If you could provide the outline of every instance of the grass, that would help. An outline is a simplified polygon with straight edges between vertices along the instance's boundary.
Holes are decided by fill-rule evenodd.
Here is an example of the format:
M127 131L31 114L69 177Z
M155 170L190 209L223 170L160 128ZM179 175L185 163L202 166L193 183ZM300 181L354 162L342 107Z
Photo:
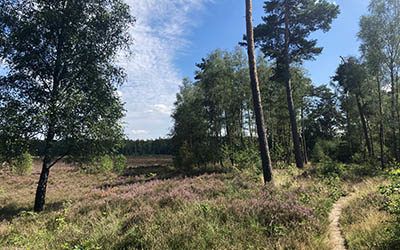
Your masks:
M128 164L132 167L122 176L111 174L86 174L66 164L59 164L52 170L48 187L47 204L45 212L38 214L30 213L40 169L37 163L32 174L28 176L15 176L6 171L0 172L0 248L11 249L329 249L327 238L328 214L333 202L346 192L346 185L339 177L314 177L310 168L304 171L292 168L275 171L275 184L263 187L260 177L249 172L209 173L196 172L189 176L182 175L171 167L164 166L171 161L165 156L160 164L154 159L146 159L144 165L137 159L129 159Z
M375 178L369 182L367 186L359 194L355 199L350 202L349 206L344 209L340 222L341 223L348 247L348 249L386 249L391 250L400 249L400 239L395 226L397 223L394 216L390 214L383 208L386 201L384 196L379 191L378 187L382 185L386 185L387 181L381 178Z

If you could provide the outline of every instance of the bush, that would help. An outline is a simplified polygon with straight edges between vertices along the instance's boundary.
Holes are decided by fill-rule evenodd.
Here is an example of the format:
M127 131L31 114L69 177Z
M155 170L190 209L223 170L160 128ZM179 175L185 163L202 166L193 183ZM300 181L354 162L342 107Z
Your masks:
M240 150L236 149L229 149L227 146L224 150L224 153L226 157L231 157L235 165L240 169L245 169L252 168L256 166L260 165L260 161L259 152L257 148L250 146Z
M395 169L391 171L390 170L389 175L391 180L391 184L387 186L381 187L381 192L387 199L386 208L388 211L396 216L398 221L400 222L400 169Z
M323 147L320 142L317 142L314 147L312 152L311 157L314 162L322 162L328 159L328 157L325 153Z
M339 163L332 161L326 161L320 165L318 169L318 173L323 176L328 176L339 177L343 174L345 169L345 165L341 163Z
M112 158L108 155L104 155L100 157L99 156L98 163L99 172L105 173L106 172L111 172L113 169L114 168L114 164Z
M122 174L125 170L127 167L127 158L123 155L121 154L114 157L113 171L117 173Z
M28 175L32 172L33 164L33 159L31 155L27 152L24 153L12 160L11 164L11 168L13 172L19 175Z
M112 171L114 167L114 164L112 158L108 155L104 155L102 156L93 158L84 162L80 163L80 167L83 172L90 174L103 173L107 173Z

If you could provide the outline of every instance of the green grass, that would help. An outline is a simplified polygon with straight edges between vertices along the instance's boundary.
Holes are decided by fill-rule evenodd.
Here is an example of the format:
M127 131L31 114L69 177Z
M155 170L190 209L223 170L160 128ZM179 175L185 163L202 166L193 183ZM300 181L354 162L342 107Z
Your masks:
M378 187L388 182L380 178L376 178L369 183L366 189L361 191L359 195L353 200L350 203L343 211L340 223L342 226L348 248L356 250L363 249L384 249L391 250L400 249L400 238L399 233L396 228L397 223L394 216L388 213L384 208L386 201L385 197L380 193Z
M234 170L228 173L203 174L199 171L186 178L170 167L164 167L159 165L133 168L127 170L127 176L118 176L114 174L86 174L70 166L62 164L52 170L49 182L46 211L40 214L30 213L40 166L35 166L33 173L28 176L15 176L8 172L0 172L0 227L0 249L182 249L328 249L327 236L328 214L334 201L346 192L348 186L337 176L321 177L313 176L314 170L308 168L304 171L293 168L276 170L274 184L264 187L260 177L247 171L241 172Z

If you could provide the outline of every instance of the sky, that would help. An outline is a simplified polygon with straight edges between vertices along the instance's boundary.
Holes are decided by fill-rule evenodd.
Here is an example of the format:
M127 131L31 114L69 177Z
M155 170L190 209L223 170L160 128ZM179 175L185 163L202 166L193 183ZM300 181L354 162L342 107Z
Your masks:
M173 123L170 116L179 86L184 77L192 78L196 69L195 64L215 49L233 50L242 39L245 29L245 21L244 0L127 0L137 21L131 32L134 39L134 54L130 57L122 60L128 74L128 83L119 90L126 105L127 112L125 122L127 136L132 139L148 139L162 137L166 137L172 128ZM303 63L310 77L316 85L328 83L340 61L340 56L358 55L359 42L356 37L360 16L367 13L368 0L337 0L334 2L340 6L341 13L332 25L332 29L327 33L318 32L312 35L324 49L323 53L314 61ZM254 20L255 25L261 22L263 0L253 0Z
M137 21L130 31L133 38L132 56L122 55L119 59L119 64L126 69L127 81L125 85L118 90L125 104L126 114L124 121L126 135L131 139L151 139L168 136L174 123L170 117L179 87L184 77L192 78L196 69L195 65L215 49L233 50L242 39L245 29L245 19L244 0L125 0L131 7L131 12ZM304 64L311 79L317 85L328 83L340 61L340 56L358 55L359 42L356 37L360 16L367 12L368 0L337 0L334 2L340 6L341 14L333 23L332 28L328 33L316 32L312 37L318 39L318 44L324 48L324 52L313 61ZM262 7L264 0L253 0L254 18L254 25L260 24L263 11ZM0 75L2 70L0 66Z

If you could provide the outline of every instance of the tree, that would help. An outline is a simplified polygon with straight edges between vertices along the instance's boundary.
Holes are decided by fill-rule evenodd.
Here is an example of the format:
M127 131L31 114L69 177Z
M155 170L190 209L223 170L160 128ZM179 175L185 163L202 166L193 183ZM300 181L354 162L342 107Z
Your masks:
M322 52L322 48L316 47L317 41L308 38L311 33L320 29L325 32L329 30L331 22L339 13L338 6L331 3L325 0L318 1L312 0L271 0L265 2L264 7L266 15L263 19L264 23L257 26L254 30L255 41L261 48L265 56L275 60L276 62L276 74L275 79L284 83L286 87L287 102L290 119L296 162L297 167L301 168L304 166L298 129L297 125L296 112L293 99L292 80L290 69L292 63L300 63L304 60L312 59Z
M123 108L122 103L116 92L117 88L125 79L123 70L113 63L118 51L128 47L130 40L127 30L134 20L130 15L129 6L121 0L89 0L85 1L67 0L46 1L42 0L0 0L0 59L4 61L9 69L8 75L0 78L0 93L3 98L0 104L0 114L10 113L5 119L17 119L29 121L24 123L23 134L16 138L40 138L44 140L44 148L42 170L37 187L34 210L40 213L44 208L47 184L50 170L57 162L67 156L76 160L86 159L93 155L103 154L113 149L122 135L122 128L120 120L123 116ZM56 144L61 141L64 146L57 149ZM20 122L14 126L21 126Z
M400 159L399 140L400 132L400 117L399 94L400 44L400 0L371 0L369 7L369 14L362 17L360 23L361 29L359 36L363 42L362 46L362 50L370 65L372 64L373 73L378 82L385 76L389 79L390 85L391 104L390 113L390 124L392 144L391 146L393 155L398 162Z
M177 100L175 103L175 109L172 115L174 122L174 127L172 133L172 144L175 158L174 159L176 165L184 170L189 170L193 165L198 166L204 165L211 161L215 161L217 153L214 151L217 150L213 145L214 137L209 132L209 120L207 120L208 116L204 104L204 98L200 86L192 84L188 79L183 79L183 85L177 95Z
M364 135L365 144L367 148L368 153L370 157L374 156L372 141L369 131L365 108L366 106L363 100L363 96L365 96L365 90L367 89L365 84L368 76L364 66L357 59L353 57L349 57L347 60L343 59L343 61L339 66L336 72L336 75L332 78L342 89L344 95L354 98L359 114L359 118L362 126L362 130Z
M322 85L314 88L313 87L312 94L309 98L310 99L308 104L305 108L305 115L304 128L306 137L310 148L314 148L319 139L320 140L330 141L335 139L338 135L338 131L342 122L342 118L340 113L337 109L336 99L334 94L330 88L329 89L326 85Z
M259 85L256 66L254 38L252 20L252 0L246 0L246 21L247 39L247 43L249 66L250 77L253 100L254 109L256 121L260 153L261 157L264 177L264 182L270 182L272 179L272 165L270 157L268 141L267 140L266 129L264 123L264 118L262 105Z
M375 77L378 95L379 115L379 136L380 154L380 158L381 168L384 168L385 164L384 139L385 130L384 125L384 119L382 89L382 82L384 79L384 71L385 67L381 62L385 61L384 48L384 41L382 41L383 37L381 32L385 32L381 28L381 24L377 18L373 16L362 16L360 22L360 30L357 36L361 39L362 43L360 47L363 57L366 62L367 68L371 76ZM393 132L395 144L397 144L396 135L396 131Z

